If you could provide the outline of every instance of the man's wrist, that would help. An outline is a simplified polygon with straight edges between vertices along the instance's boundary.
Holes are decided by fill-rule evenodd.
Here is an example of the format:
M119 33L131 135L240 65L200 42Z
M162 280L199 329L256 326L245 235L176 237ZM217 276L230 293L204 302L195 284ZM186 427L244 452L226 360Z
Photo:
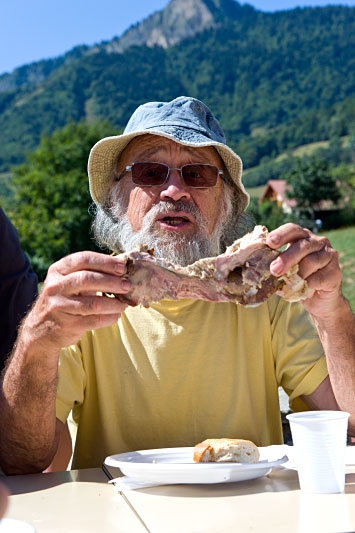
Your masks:
M36 328L31 322L31 320L25 320L20 329L13 353L13 357L20 358L25 362L28 363L42 359L47 363L43 366L52 366L57 369L60 348L54 339L47 335L41 335L40 328Z
M317 327L322 329L330 331L335 328L338 332L344 328L348 328L350 323L354 328L354 317L349 303L347 299L341 294L337 300L334 304L332 309L327 311L326 313L318 314L317 315L310 313L310 315Z

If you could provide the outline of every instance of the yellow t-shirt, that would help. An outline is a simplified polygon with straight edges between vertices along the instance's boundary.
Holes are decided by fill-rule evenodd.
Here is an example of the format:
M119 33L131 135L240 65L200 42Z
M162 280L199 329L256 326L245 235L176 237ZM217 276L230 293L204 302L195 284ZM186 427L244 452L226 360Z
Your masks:
M291 406L298 396L311 393L327 376L326 362L318 336L307 314L300 304L291 304L274 297L254 309L231 303L211 303L197 300L165 301L147 307L129 307L114 326L86 332L78 344L62 350L59 366L59 377L57 397L57 417L64 422L72 408L74 419L78 425L72 468L98 467L107 455L133 450L193 445L206 438L229 437L250 439L258 445L281 444L282 436L278 390L280 384L290 395Z

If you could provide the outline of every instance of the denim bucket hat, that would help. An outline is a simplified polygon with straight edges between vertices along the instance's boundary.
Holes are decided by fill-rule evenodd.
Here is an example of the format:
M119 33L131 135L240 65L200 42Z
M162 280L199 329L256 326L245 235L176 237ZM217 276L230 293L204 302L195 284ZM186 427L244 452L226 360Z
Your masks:
M242 203L243 211L248 206L249 198L241 181L242 169L242 162L239 156L226 145L226 140L221 126L206 105L194 98L182 96L168 102L149 102L138 107L131 117L122 135L107 137L97 142L92 149L89 156L88 169L90 192L95 203L101 205L106 201L108 189L112 180L114 166L122 152L133 138L146 134L151 134L164 137L187 146L200 147L213 146L221 157L232 179L241 192L238 201Z

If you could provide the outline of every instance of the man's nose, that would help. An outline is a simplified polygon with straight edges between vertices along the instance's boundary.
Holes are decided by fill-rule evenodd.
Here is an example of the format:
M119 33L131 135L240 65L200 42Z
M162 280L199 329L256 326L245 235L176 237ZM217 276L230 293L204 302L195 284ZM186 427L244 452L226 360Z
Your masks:
M188 188L183 179L179 170L175 169L170 169L169 174L167 180L164 184L159 197L163 200L172 199L176 201L182 199L190 199L191 196Z

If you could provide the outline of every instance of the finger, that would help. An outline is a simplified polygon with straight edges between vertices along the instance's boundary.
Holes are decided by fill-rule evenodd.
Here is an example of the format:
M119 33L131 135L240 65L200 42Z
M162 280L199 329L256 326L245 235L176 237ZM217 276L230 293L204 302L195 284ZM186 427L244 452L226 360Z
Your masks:
M123 311L127 308L127 304L116 302L116 306L109 308L92 305L91 308L96 312L91 314L83 304L80 308L77 303L70 300L58 297L53 299L51 303L51 308L47 314L42 313L40 309L34 309L29 316L32 316L32 321L40 335L48 340L57 347L63 347L77 343L85 331L96 329L113 325L118 321ZM104 296L100 297L104 306L105 302L110 299ZM97 308L102 311L97 313Z
M59 297L56 299L55 306L57 311L65 313L69 315L94 316L99 315L120 315L126 308L128 306L116 298L109 298L103 295L101 296L81 296L73 297L69 299L65 297Z
M62 275L67 275L71 273L83 270L88 270L100 272L104 272L112 274L121 275L125 272L126 268L125 262L122 255L117 256L113 256L95 252L85 251L68 255L50 267L49 272L58 272Z
M62 313L59 318L57 316L56 327L51 332L52 337L55 338L55 342L63 346L74 344L79 340L84 332L110 326L117 323L121 315L121 313L94 315L76 315Z
M123 294L127 293L131 289L131 285L130 281L121 276L107 274L105 273L85 270L83 271L74 272L64 276L54 276L47 278L45 285L43 289L48 296L52 296L58 294L64 294L69 296L83 294L95 294L98 292Z
M325 276L330 275L328 267L332 264L334 254L337 258L337 252L333 249L326 246L318 251L305 256L299 263L299 268L298 273L303 279L307 279L313 274L322 269L326 269L325 272Z
M108 327L113 325L117 323L117 322L120 317L120 315L112 314L114 315L102 315L100 318L99 316L99 320L98 324L97 321L96 323L97 317L96 315L93 319L94 325L89 329L99 329L103 327Z
M279 248L289 243L295 242L300 239L309 237L312 233L307 229L300 226L296 224L291 223L287 223L272 231L268 234L266 240L266 244L272 248L275 249Z
M320 252L318 258L323 254L327 254L327 247L331 248L328 239L316 237L311 234L311 235L296 241L292 244L273 261L270 266L270 270L273 275L281 275L287 272L293 265L300 264L304 258L314 253ZM326 264L326 259L323 260Z
M310 288L316 291L332 291L335 289L340 288L341 285L342 275L338 262L337 254L332 254L329 262L325 268L322 268L313 273L306 278L309 288Z

